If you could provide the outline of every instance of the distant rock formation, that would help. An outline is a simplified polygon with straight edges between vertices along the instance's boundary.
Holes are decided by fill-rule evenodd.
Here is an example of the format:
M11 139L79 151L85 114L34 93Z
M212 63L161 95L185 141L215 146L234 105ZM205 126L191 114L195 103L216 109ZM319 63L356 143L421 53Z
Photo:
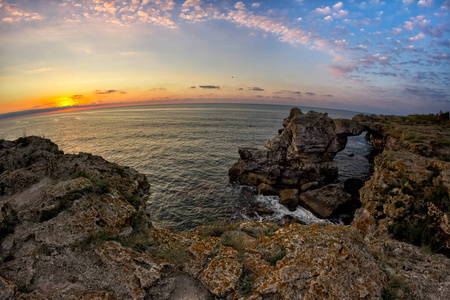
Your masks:
M325 113L310 111L304 115L299 108L292 108L288 117L284 119L278 136L266 142L264 146L239 148L240 159L233 165L229 171L230 180L246 185L259 186L258 190L267 191L277 190L281 196L280 202L293 209L298 205L298 195L312 188L318 188L334 182L338 175L337 165L332 161L336 154L345 148L348 136L360 135L366 127L355 121L343 119L332 119ZM312 205L309 207L313 213L323 218L329 216L328 211L325 215L322 210ZM350 198L346 196L337 200L337 204L342 204ZM289 192L290 196L288 200L284 196ZM335 195L344 195L342 192ZM304 199L310 194L305 194Z

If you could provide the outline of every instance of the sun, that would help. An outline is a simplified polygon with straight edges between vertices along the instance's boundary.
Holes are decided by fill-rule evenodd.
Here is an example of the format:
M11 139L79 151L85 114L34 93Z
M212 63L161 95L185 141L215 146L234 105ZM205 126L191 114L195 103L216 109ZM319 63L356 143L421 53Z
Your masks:
M73 105L77 104L72 98L68 97L64 97L56 100L57 105L61 107L69 106L73 106Z

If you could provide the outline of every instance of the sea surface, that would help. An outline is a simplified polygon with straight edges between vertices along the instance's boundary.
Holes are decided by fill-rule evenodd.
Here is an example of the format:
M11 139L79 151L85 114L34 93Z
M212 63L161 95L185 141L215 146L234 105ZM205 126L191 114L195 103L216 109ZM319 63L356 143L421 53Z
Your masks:
M254 219L281 218L287 214L307 223L322 222L300 206L293 213L279 204L276 197L256 197L249 187L229 184L227 170L239 159L238 148L242 146L262 145L267 140L276 136L284 118L288 116L291 106L234 104L186 104L184 105L158 105L112 108L50 114L0 120L0 138L11 140L27 135L35 135L51 139L66 153L86 152L101 156L107 160L123 165L130 166L147 176L151 185L151 195L147 205L152 217L161 227L168 227L180 230L187 230L202 224L219 221L236 221L250 218ZM370 164L365 157L372 147L363 135L349 138L346 149L339 153L335 159L339 166L340 182L352 177L368 179ZM352 118L357 112L327 109L300 107L304 113L310 110L326 112L333 118ZM263 206L275 212L272 216L263 218L250 209L256 206Z

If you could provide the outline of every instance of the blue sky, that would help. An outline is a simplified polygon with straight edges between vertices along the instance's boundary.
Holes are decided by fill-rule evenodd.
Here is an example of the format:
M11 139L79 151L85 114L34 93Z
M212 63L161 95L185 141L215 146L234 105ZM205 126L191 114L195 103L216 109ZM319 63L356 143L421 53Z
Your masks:
M441 110L449 110L450 54L450 1L424 0L315 1L281 0L276 1L132 0L109 1L97 0L45 0L0 0L0 114L21 111L51 110L57 107L83 107L109 105L211 102L267 103L324 107L379 113L435 113Z

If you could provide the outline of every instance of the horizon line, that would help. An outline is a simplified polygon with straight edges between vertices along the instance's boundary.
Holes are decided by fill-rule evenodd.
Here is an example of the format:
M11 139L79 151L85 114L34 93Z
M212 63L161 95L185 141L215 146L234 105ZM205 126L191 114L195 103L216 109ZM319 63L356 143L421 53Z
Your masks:
M339 108L323 107L293 104L287 104L283 103L279 104L272 103L250 102L244 102L245 100L230 101L214 102L206 100L203 102L197 99L197 102L190 102L186 103L176 102L167 103L144 101L109 103L77 105L64 106L58 107L40 108L16 111L0 114L0 120L17 118L21 117L42 115L47 114L60 113L76 111L90 110L120 107L148 106L157 105L161 105L206 104L240 104L259 105L290 106L310 108L328 109L344 111L349 111L357 113L367 114L384 115L379 113L367 112L345 109ZM391 112L390 115L400 115Z

